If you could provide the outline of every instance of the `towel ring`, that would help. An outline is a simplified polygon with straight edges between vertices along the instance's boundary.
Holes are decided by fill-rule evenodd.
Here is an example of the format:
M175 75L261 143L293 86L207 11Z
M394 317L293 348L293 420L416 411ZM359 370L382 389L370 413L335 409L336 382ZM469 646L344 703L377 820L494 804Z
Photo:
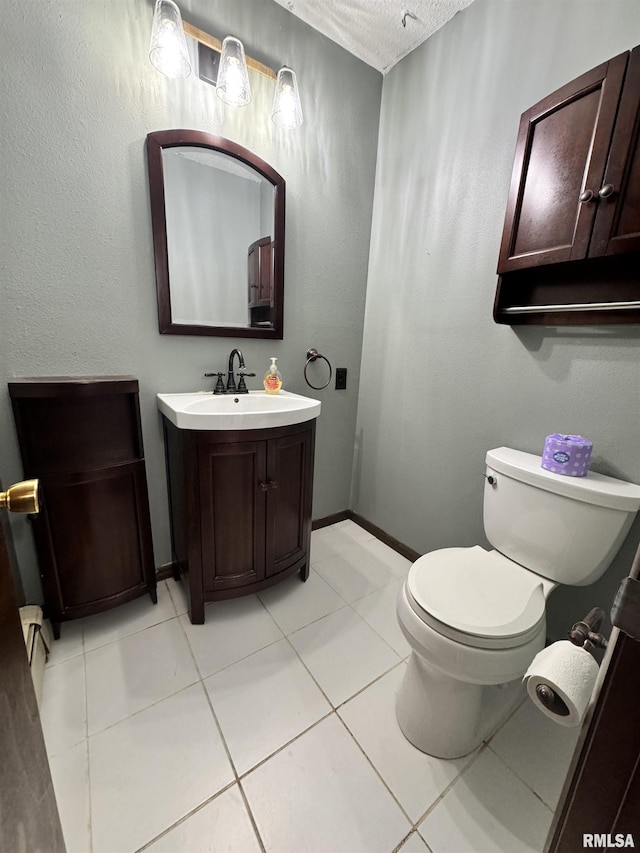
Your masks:
M314 348L310 348L307 352L307 359L304 370L304 378L308 385L315 390L322 390L330 384L332 376L332 367L328 359L322 355ZM307 376L307 369L310 363L314 362L318 359L323 359L327 364L329 368L329 377L327 381L324 385L318 386L313 385L309 380Z

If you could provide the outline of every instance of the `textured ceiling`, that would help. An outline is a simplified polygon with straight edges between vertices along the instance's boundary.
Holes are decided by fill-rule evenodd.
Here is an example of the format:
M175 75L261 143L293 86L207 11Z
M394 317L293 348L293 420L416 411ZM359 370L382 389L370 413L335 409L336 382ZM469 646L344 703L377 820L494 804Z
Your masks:
M473 0L275 0L282 6L368 64L385 73L462 9L469 5Z

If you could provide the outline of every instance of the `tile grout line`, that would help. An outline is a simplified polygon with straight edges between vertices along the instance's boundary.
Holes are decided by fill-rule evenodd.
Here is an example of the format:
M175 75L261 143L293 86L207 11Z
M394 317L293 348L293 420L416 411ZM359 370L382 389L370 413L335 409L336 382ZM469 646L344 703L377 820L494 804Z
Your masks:
M350 729L342 717L336 712L338 718L347 732L374 772L403 814L406 817L413 830L415 825L410 817L373 762ZM402 843L401 841L394 850Z
M228 760L234 776L234 781L228 788L235 784L237 784L260 848L265 853L265 847L258 829L257 824L244 791L240 783L240 777L235 763L233 759L223 731L213 706L213 702L204 682L205 678L202 675L181 619L179 620L182 631L197 672L200 674L200 682L208 704L216 727ZM219 795L220 791L215 796Z
M135 853L141 853L157 841L182 824L195 814L203 809L223 794L233 788L237 781L235 780L228 784L211 796L206 799L176 821L170 826L159 833L140 847L136 849Z
M280 746L267 756L261 759L238 777L238 782L241 782L267 762L273 758L320 724L336 713L333 708L320 718L286 742Z
M470 753L470 759L455 777L451 781L436 799L427 809L418 820L415 825L417 829L434 810L451 790L463 777L475 763L483 752L488 748L487 743L483 743L481 746L476 748L476 754Z
M488 742L487 747L494 757L526 787L545 807L548 810L553 814L555 812L555 808L551 807L516 770L509 765L495 750L491 748L491 744Z
M254 830L259 845L261 849L262 853L266 853L266 848L264 844L260 833L247 796L241 781L240 778L237 783L239 791L243 800L250 821Z
M220 724L212 704L211 698L204 682L205 678L202 675L193 650L190 643L181 619L180 618L179 624L196 670L199 676L199 682L201 686L212 715L215 724L236 781L238 781L238 773L225 738Z

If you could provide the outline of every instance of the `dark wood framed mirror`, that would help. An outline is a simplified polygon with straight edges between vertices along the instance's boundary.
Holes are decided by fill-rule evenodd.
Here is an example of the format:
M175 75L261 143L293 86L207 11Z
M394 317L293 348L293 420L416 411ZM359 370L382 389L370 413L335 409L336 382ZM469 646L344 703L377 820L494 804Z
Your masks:
M227 139L199 131L179 129L149 133L146 140L155 264L159 330L163 334L202 335L283 339L285 201L285 181L271 166L250 151Z

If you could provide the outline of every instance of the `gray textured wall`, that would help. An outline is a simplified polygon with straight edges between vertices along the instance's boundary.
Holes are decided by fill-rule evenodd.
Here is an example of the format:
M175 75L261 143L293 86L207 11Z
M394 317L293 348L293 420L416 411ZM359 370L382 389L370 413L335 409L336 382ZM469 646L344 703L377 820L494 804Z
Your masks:
M392 70L384 81L362 359L352 505L358 512L418 551L485 542L482 527L483 464L486 450L501 444L539 454L547 434L554 432L580 433L594 440L593 469L640 483L640 331L637 327L531 328L520 331L492 323L492 306L496 283L495 272L519 119L523 111L562 84L640 41L640 18L637 0L517 0L477 0ZM616 562L594 590L558 589L549 605L550 634L557 637L596 603L608 608L619 579L628 571L640 529L637 522Z
M223 106L212 88L196 78L172 82L155 72L147 58L153 8L151 0L1 0L0 65L2 72L0 246L0 384L15 376L133 373L139 380L156 561L159 565L170 559L163 449L155 398L157 391L185 391L210 387L202 373L225 368L228 352L238 344L258 376L251 387L258 387L272 354L278 356L286 389L307 393L302 376L306 350L314 345L336 365L349 367L349 390L321 392L322 414L318 424L314 516L319 517L348 507L382 77L274 3L263 0L185 0L180 5L187 20L219 37L232 32L244 40L247 52L275 68L287 63L297 70L306 123L292 134L275 129L269 117L274 83L252 72L253 101L237 111ZM148 131L183 127L218 133L254 151L287 179L285 337L281 343L158 335L144 139ZM0 397L0 473L6 484L22 475L6 386ZM37 601L40 591L30 533L24 519L12 520L27 598Z

